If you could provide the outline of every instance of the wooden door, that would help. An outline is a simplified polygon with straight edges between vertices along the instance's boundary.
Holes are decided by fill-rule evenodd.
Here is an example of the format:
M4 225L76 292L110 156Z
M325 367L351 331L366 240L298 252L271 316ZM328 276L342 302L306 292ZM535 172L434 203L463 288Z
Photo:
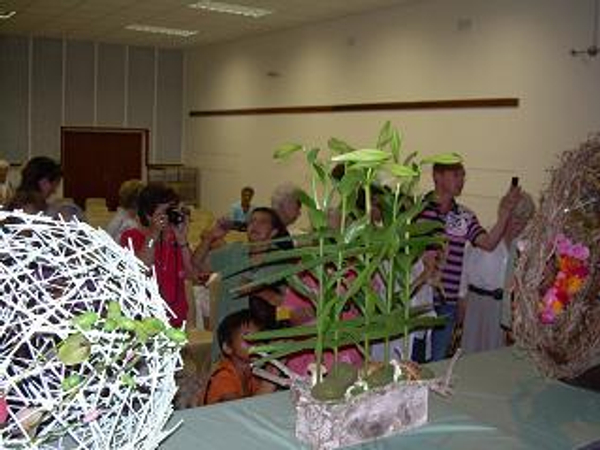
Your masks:
M108 207L112 210L118 206L118 191L122 182L131 179L145 180L148 148L148 130L136 129L121 129L62 127L61 132L61 161L64 173L63 180L63 195L67 198L72 198L83 209L86 198L106 198Z

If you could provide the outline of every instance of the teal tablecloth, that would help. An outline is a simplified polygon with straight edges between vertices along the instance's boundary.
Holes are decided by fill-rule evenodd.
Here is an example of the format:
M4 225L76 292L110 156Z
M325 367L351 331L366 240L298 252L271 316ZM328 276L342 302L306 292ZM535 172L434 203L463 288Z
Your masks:
M600 394L542 378L537 372L531 361L513 348L469 356L458 362L455 372L455 395L447 400L432 393L429 403L429 423L419 429L352 448L363 449L433 449L437 450L448 449L514 449L559 450L576 448L600 439ZM162 444L161 449L221 449L242 450L303 449L294 436L294 412L288 391L212 406L176 412L170 423L171 426L182 420L183 424ZM441 373L446 363L430 365L436 372Z

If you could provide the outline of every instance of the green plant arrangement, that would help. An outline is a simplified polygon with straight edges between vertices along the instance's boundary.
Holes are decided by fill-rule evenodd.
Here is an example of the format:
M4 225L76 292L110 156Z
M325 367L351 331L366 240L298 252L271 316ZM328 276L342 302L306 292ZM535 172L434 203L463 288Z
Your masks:
M455 158L451 153L420 161L417 154L403 152L401 134L388 122L382 127L374 148L355 148L340 139L330 139L326 150L295 144L284 145L275 152L275 158L284 159L301 154L310 168L310 190L300 192L300 199L308 215L311 232L298 237L296 249L271 252L263 263L272 264L292 259L298 262L255 282L245 288L285 279L290 287L309 300L314 308L314 320L311 324L260 332L249 337L255 344L251 350L261 356L256 365L305 351L314 351L316 372L309 385L311 401L331 403L358 397L369 390L411 379L409 367L390 364L376 365L370 363L371 346L376 342L384 342L385 361L391 361L390 341L416 330L430 328L442 323L442 319L425 316L425 308L410 306L413 289L412 268L430 246L443 246L439 223L417 220L425 204L424 196L417 191L423 164ZM367 439L371 430L355 439L324 434L322 424L319 431L297 428L297 436L318 448L333 448ZM324 354L328 350L336 362L340 349L350 345L357 346L364 358L364 369L357 371L343 363L335 363L326 377L322 371ZM355 317L342 320L343 313L350 306L360 311ZM330 221L333 211L340 220L334 224ZM312 286L307 285L306 278L313 280ZM406 347L403 352L404 358L409 354Z

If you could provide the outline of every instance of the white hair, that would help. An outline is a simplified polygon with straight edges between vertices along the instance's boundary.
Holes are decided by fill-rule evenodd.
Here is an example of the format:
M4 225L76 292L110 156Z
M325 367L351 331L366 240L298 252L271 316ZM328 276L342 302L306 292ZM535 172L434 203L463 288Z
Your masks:
M285 183L276 187L271 197L271 204L272 208L276 210L280 210L287 202L299 201L299 195L298 197L299 188L295 185L291 183Z
M535 211L535 204L532 197L529 193L523 191L521 194L521 198L517 204L513 212L513 216L524 220L528 220L534 215Z
M7 169L11 166L10 165L6 160L2 159L0 159L0 169Z

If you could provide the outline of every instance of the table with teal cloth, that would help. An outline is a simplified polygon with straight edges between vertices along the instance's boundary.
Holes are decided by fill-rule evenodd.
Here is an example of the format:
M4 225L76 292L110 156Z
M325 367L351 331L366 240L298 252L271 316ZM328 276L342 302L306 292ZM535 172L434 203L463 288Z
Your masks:
M524 353L513 347L464 357L456 364L454 382L455 392L451 398L443 398L431 393L429 400L429 422L424 426L414 430L354 447L360 449L537 449L569 449L582 447L600 439L600 393L575 387L542 377ZM227 449L238 450L305 449L294 437L295 415L289 392L282 392L211 406L175 412L169 426L183 421L172 435L163 442L161 449ZM442 373L447 362L429 365L438 374Z

